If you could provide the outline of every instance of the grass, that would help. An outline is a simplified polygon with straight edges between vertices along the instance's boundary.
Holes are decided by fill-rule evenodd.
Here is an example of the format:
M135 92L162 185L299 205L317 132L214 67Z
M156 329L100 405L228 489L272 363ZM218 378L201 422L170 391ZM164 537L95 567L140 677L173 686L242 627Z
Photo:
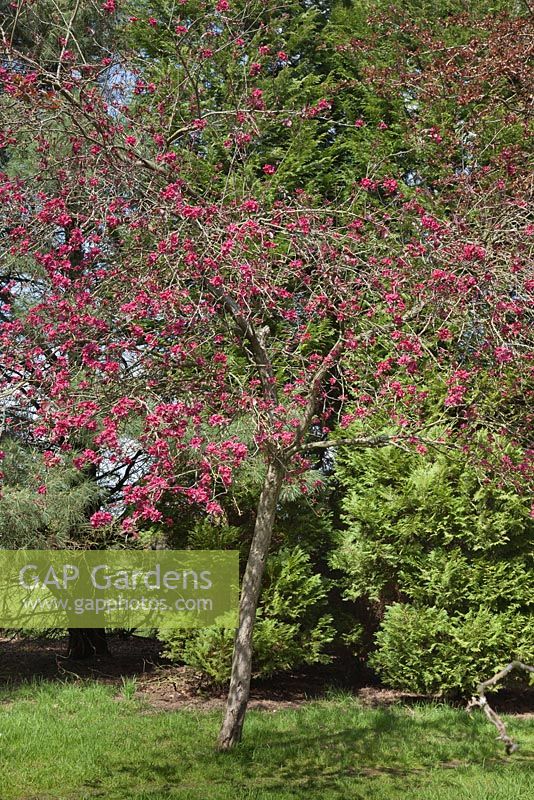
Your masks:
M354 698L343 696L273 713L254 711L248 714L244 742L232 754L215 753L213 746L220 718L220 712L185 711L156 713L136 702L129 684L117 699L115 690L99 684L36 683L0 695L0 800L202 800L397 800L526 800L534 781L534 731L527 720L509 718L510 730L523 745L512 757L505 757L493 729L478 712L470 717L463 711L436 704L411 708L363 709Z

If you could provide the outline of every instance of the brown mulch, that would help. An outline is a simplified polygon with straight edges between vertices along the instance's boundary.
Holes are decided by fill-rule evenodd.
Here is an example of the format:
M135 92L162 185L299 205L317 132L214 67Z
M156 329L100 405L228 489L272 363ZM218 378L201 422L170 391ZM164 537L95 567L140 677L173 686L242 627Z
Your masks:
M132 636L127 638L117 636L109 637L110 655L97 657L86 661L77 661L66 658L68 638L59 639L18 637L0 637L0 685L19 685L34 679L51 680L64 680L70 677L74 679L93 679L106 683L121 683L121 677L132 677L139 678L152 673L159 667L161 643L153 639Z
M119 699L126 679L135 679L135 696L145 703L147 711L193 708L201 710L220 709L225 701L225 690L206 686L198 675L188 668L170 664L161 655L161 643L154 639L132 636L127 637L109 636L110 655L97 657L88 661L76 661L66 658L67 639L0 637L0 688L12 688L35 679L54 681L77 681L94 680L116 687ZM353 694L366 707L386 707L400 703L408 705L437 699L431 697L388 689L375 685L369 685L369 675L357 675L355 670L329 665L271 679L253 682L249 708L271 712L289 708L297 708L311 699L322 698L333 685ZM534 690L500 692L493 700L493 707L502 712L534 716Z

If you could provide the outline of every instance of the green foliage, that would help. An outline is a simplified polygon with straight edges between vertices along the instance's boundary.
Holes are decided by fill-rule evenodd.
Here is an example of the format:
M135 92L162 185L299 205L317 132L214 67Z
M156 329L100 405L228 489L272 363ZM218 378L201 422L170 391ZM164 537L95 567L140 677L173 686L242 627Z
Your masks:
M3 548L45 548L67 547L68 543L79 539L88 526L88 517L99 505L101 491L96 482L69 464L52 467L44 467L41 454L36 450L8 440L2 443L5 454L3 465L4 478L0 508L0 526Z
M210 681L215 684L224 684L229 679L234 639L234 631L229 628L211 626L190 632L180 629L162 627L158 635L165 645L163 655L171 660L180 662L198 671Z
M499 613L481 606L462 614L449 613L445 608L412 606L408 604L394 603L388 607L379 631L376 636L377 649L370 659L370 664L378 670L392 686L424 693L452 693L473 691L478 683L512 660L518 659L526 663L534 663L534 624L531 616L511 611Z
M434 692L469 691L475 683L515 657L530 660L534 657L534 628L528 621L534 594L532 566L532 527L527 500L481 473L460 454L449 455L437 450L418 457L393 446L377 450L344 450L337 472L346 492L343 502L345 529L341 534L330 563L343 574L341 581L347 599L363 598L373 603L379 618L383 616L371 662L385 680L404 689Z
M79 0L75 3L70 0L41 0L37 3L33 2L23 2L13 3L8 0L0 0L0 22L7 42L11 41L14 47L25 55L48 66L51 71L56 69L62 47L61 33L70 28L71 35L70 44L74 49L83 51L86 56L97 57L105 45L110 46L112 33L112 17L98 13L98 6L91 0Z
M256 676L266 676L280 671L293 669L304 664L323 663L330 659L324 650L334 635L331 616L324 614L326 590L322 576L313 573L309 556L299 546L289 549L283 549L269 558L266 567L266 576L253 637L253 671ZM165 643L165 655L200 671L214 683L225 683L229 678L234 635L231 629L212 626L192 632L162 629L159 636Z

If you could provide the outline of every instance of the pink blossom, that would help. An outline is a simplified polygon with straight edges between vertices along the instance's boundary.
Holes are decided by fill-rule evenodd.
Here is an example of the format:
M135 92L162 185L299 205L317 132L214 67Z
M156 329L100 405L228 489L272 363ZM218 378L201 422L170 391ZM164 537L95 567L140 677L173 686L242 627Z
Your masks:
M496 359L499 363L507 363L513 360L513 354L511 350L504 346L496 347L494 351Z
M477 260L480 261L485 258L485 250L482 246L471 244L466 244L463 248L462 254L464 259L467 261L473 261Z
M88 464L98 465L102 461L102 457L95 450L87 449L82 452L82 454L74 458L73 461L74 466L78 469L82 469Z
M232 481L232 472L231 468L226 465L221 465L218 469L219 475L223 483L226 487L231 485Z
M260 88L256 88L251 92L250 101L252 107L258 110L263 110L265 107L265 103L263 99L263 92Z
M387 192L392 194L396 192L398 188L398 184L396 180L392 178L388 179L382 180L382 186Z
M458 385L451 388L448 393L443 404L447 407L452 407L457 406L461 404L464 398L467 388L461 385Z
M305 110L304 115L308 117L312 118L316 116L322 112L330 110L332 106L331 102L323 98L318 101L314 106L312 106Z
M113 517L110 512L98 511L93 514L90 518L91 525L95 528L101 527L109 524L113 521Z
M248 199L243 202L241 207L244 211L251 212L257 212L259 209L259 202L253 199Z
M59 455L51 451L45 451L43 454L43 461L46 467L49 468L54 467L61 464L61 459Z
M138 538L138 534L135 530L135 524L133 518L125 518L121 523L121 529L125 535L132 535L133 538Z
M219 414L214 414L212 415L211 415L208 421L211 426L217 426L227 424L228 421L223 415Z
M440 231L442 227L440 223L434 218L427 214L422 214L420 218L421 224L427 229L435 231Z
M295 438L294 434L289 431L283 431L279 436L279 438L281 442L284 446L289 446L293 443Z
M372 190L376 189L377 184L373 181L370 179L366 177L365 177L360 180L360 185L363 189L368 190Z
M123 397L115 403L111 410L113 415L120 419L127 417L130 412L138 406L138 402L131 398L127 397Z

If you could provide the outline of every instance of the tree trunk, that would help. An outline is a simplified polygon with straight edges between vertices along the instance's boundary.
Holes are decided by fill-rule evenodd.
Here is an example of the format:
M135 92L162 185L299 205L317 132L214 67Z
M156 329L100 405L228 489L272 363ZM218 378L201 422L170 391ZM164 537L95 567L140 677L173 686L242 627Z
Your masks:
M77 660L82 660L91 658L97 655L104 655L109 653L105 629L70 628L69 633L68 657Z
M231 677L224 720L219 734L218 745L219 750L229 750L240 741L249 698L252 661L252 641L255 618L267 554L268 554L281 486L286 469L282 463L274 461L268 465L261 495L259 500L253 537L242 585L239 613L239 625L236 636L234 647Z

